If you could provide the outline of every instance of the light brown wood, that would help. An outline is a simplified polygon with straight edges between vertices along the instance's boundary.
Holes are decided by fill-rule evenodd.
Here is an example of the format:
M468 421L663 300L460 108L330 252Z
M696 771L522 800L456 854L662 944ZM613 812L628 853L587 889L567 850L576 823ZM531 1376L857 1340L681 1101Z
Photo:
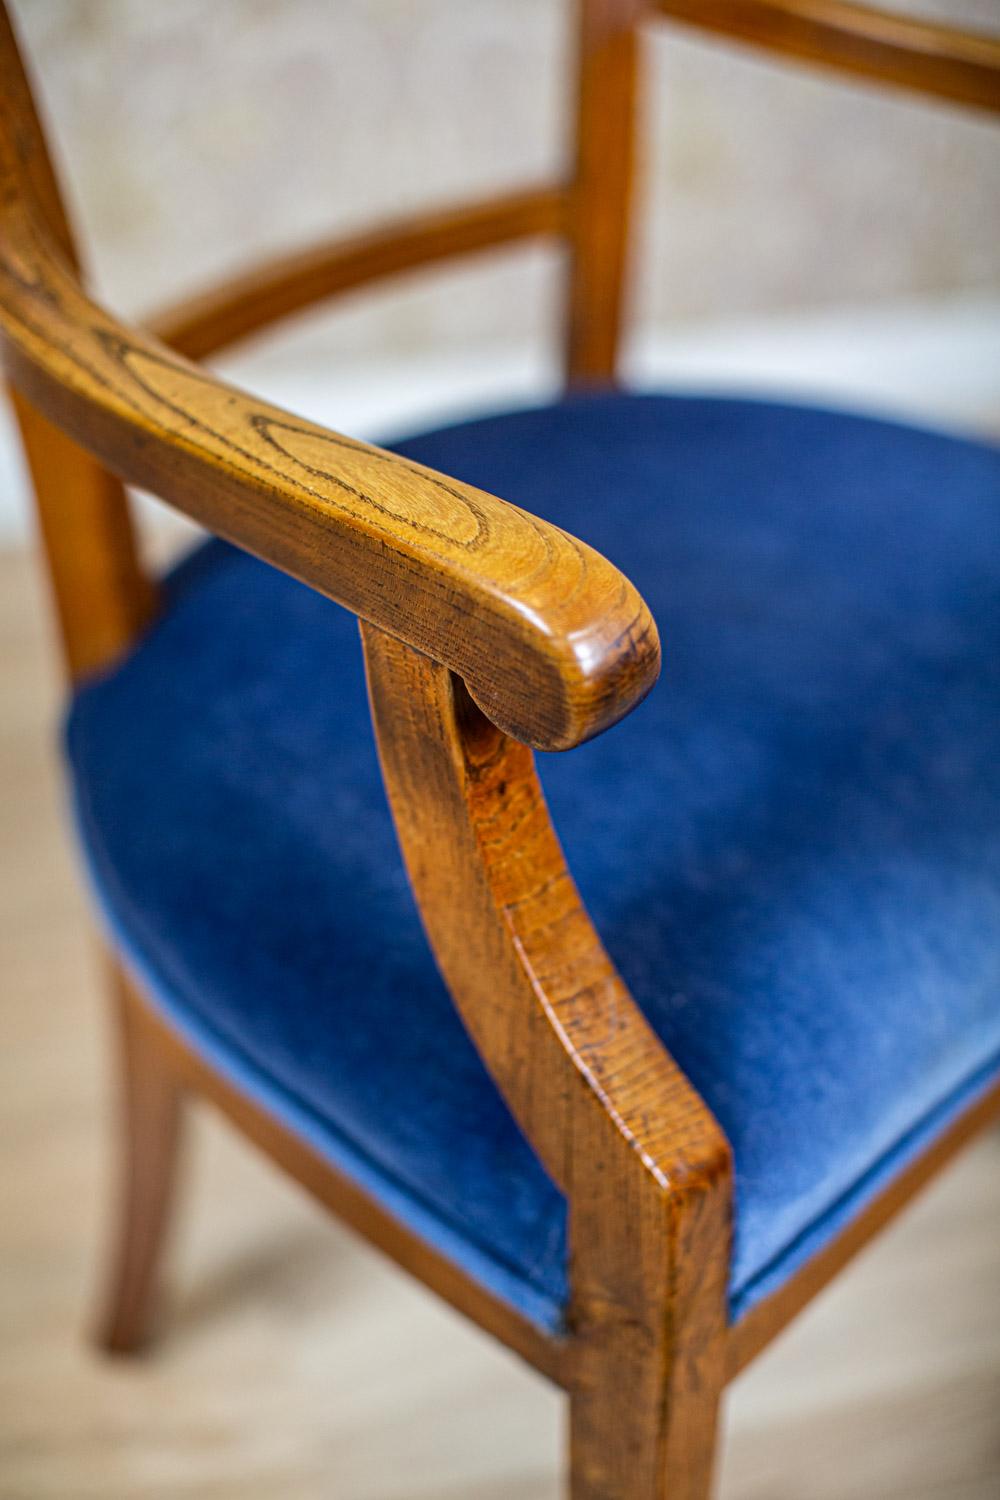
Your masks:
M155 592L140 567L127 501L121 483L57 427L51 425L13 390L14 405L33 482L67 669L73 679L104 666L127 646L155 610ZM2 126L10 144L5 195L30 205L50 237L55 253L74 269L79 268L77 252L41 126L6 11L0 5L0 75L3 83Z
M570 1398L570 1481L572 1500L709 1500L715 1463L718 1410L725 1379L726 1301L730 1240L731 1190L728 1146L705 1125L697 1106L691 1123L703 1138L699 1152L678 1148L657 1193L650 1191L645 1164L604 1153L580 1130L575 1147L582 1157L571 1201L572 1351Z
M96 306L83 292L53 174L11 35L0 36L0 329L6 366L16 388L73 673L104 667L148 619L152 598L138 567L122 490L102 464L353 610L361 619L375 729L391 808L428 938L460 1014L514 1115L569 1204L571 1298L565 1337L547 1339L408 1233L216 1071L160 1019L135 982L119 980L128 1126L123 1222L105 1338L110 1347L133 1348L147 1329L173 1170L181 1089L205 1095L315 1196L453 1304L570 1391L570 1475L574 1500L707 1500L721 1388L995 1108L1000 1092L978 1106L789 1285L732 1332L726 1326L732 1195L730 1149L705 1105L664 1050L614 970L573 886L539 789L529 746L567 749L621 719L653 684L660 657L654 622L629 581L581 542L500 500L275 409L217 380ZM279 264L188 305L161 325L175 342L202 355L318 298L411 265L537 234L564 233L572 246L567 364L572 381L613 379L627 258L640 0L580 0L576 162L568 190L543 189L404 225ZM786 52L993 108L996 44L886 20L834 0L663 0L658 9Z
M149 489L226 538L248 549L458 671L485 712L504 728L539 748L566 749L605 729L630 710L652 686L659 669L659 642L649 611L633 586L593 549L512 505L396 456L303 421L211 377L91 304L60 261L26 200L18 195L14 160L15 122L6 121L4 199L0 230L0 319L7 372L23 396L126 480Z
M30 202L60 255L69 266L79 272L80 258L59 187L43 127L6 4L0 6L0 66L3 82L3 128L10 138L14 178L6 190Z
M277 258L151 316L148 326L157 338L187 357L198 361L309 306L345 292L414 269L521 241L562 235L566 219L566 192L560 187L542 185L452 209L405 218L377 228Z
M553 1500L562 1495L558 1442L566 1405L562 1392L367 1246L211 1107L189 1107L178 1218L164 1275L163 1339L135 1370L97 1357L83 1337L109 1194L109 1077L100 971L60 812L59 765L50 727L60 702L35 562L26 552L0 551L0 948L4 1041L0 1054L0 1488L14 1496L160 1500L209 1494L216 1500ZM813 1500L994 1500L1000 1484L996 1415L1000 1399L1000 1134L994 1130L964 1155L727 1391L720 1496L727 1500L803 1497Z
M624 306L633 184L637 107L638 23L646 8L646 0L574 0L577 16L576 43L575 160L569 207L570 266L568 282L566 370L569 384L582 385L612 381L615 377Z
M1000 112L1000 35L988 35L841 0L651 0L656 10L675 20L772 51L858 76L993 112Z
M109 987L113 996L120 1065L120 1174L117 1237L110 1260L104 1310L97 1331L98 1342L111 1353L131 1353L142 1347L148 1339L156 1311L158 1280L176 1181L184 1095L178 1077L145 1014L133 1003L125 975L113 958L106 963Z
M74 680L104 668L124 651L156 613L156 591L140 565L127 499L120 481L13 389L10 393L33 483L38 517L68 675Z
M211 1103L249 1139L329 1210L399 1266L558 1385L567 1383L565 1341L543 1336L536 1327L498 1299L379 1206L329 1162L213 1067L165 1020L136 977L130 976L123 963L119 970L130 1026L155 1046L161 1072L177 1079L186 1089Z
M728 1146L709 1112L673 1063L618 977L580 901L551 826L528 748L503 735L479 713L456 676L380 631L363 627L373 720L390 806L429 942L464 1022L516 1118L570 1204L571 1460L573 1500L655 1500L706 1495L714 1444L714 1417L724 1375L731 1172Z

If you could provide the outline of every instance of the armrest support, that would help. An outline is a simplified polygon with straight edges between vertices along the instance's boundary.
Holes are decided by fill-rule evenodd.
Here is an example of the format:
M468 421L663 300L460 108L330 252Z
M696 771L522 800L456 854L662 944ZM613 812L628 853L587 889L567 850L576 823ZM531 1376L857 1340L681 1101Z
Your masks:
M8 376L26 398L125 481L149 489L222 536L267 560L459 674L487 716L515 738L547 751L572 747L616 722L645 695L658 674L659 646L654 622L635 588L603 557L565 532L503 501L391 454L310 424L227 385L89 302L16 185L16 163L7 161L0 226L0 333Z

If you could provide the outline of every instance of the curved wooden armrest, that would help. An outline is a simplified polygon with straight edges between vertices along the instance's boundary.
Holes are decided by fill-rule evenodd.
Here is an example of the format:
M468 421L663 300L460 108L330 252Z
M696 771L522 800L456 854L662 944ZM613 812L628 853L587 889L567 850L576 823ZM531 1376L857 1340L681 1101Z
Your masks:
M547 751L572 747L615 723L644 696L658 676L659 646L655 625L639 593L610 563L582 542L514 506L397 456L312 425L221 382L90 303L28 206L9 189L16 166L8 161L0 235L0 319L6 364L13 383L42 412L126 481L149 489L219 534L279 567L456 672L489 718L516 738Z
M733 37L756 46L978 108L1000 113L1000 38L927 20L920 20L844 0L653 0L654 8L662 14L705 30Z

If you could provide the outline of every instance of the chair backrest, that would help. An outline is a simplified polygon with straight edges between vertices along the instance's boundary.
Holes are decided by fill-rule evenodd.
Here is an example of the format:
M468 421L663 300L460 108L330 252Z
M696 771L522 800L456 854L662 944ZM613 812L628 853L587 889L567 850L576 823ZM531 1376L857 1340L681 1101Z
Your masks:
M614 380L625 293L637 106L637 59L642 21L659 14L786 55L1000 113L1000 40L886 14L839 0L575 0L578 17L575 65L575 156L565 180L434 216L417 218L277 261L161 317L155 329L167 344L196 360L316 300L405 269L524 239L553 236L568 247L566 369L569 383ZM15 394L71 676L96 671L127 645L155 609L154 592L140 565L128 504L120 482L20 396ZM6 195L29 200L64 256L76 265L75 243L10 23L0 0L0 144L8 163Z
M52 584L67 668L72 678L83 675L116 656L145 624L154 608L154 593L141 568L129 506L122 484L91 456L46 419L11 387L9 392L16 411L35 492L38 519ZM44 133L5 5L0 1L0 149L13 165L11 179L34 207L64 258L77 270L80 264L75 240L53 168Z
M570 382L613 379L616 367L625 290L637 104L637 54L642 21L662 17L782 55L974 107L1000 112L1000 40L839 0L576 0L578 16L576 70L576 154L566 229L571 251L567 327L567 375Z

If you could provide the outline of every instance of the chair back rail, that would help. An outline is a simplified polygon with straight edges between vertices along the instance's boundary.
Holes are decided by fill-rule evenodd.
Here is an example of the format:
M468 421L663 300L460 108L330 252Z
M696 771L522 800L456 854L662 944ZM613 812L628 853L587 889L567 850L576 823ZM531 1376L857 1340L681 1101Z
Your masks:
M161 313L152 326L164 341L193 358L203 358L311 304L408 269L535 238L559 239L567 246L566 373L570 385L614 380L625 306L638 97L639 24L655 14L776 52L984 109L1000 111L1000 40L837 0L576 0L574 148L567 182L534 187L446 212L421 216L279 259ZM66 433L61 433L21 395L14 401L31 473L68 670L73 678L99 669L122 651L155 611L155 589L141 567L127 497L120 482ZM4 83L3 128L15 144L22 185L69 263L78 265L74 237L6 12L0 13L0 65Z
M1000 111L1000 37L839 0L650 0L654 9L665 17L784 56L995 113Z
M639 23L647 8L646 0L577 0L575 107L575 156L570 187L565 372L570 385L612 381L615 377L623 317L631 220L638 96Z
M36 508L56 610L66 670L72 680L102 668L124 650L155 611L155 589L141 567L128 499L119 480L15 390L11 393L35 494ZM0 3L0 135L8 157L15 165L12 181L45 226L55 245L73 271L80 271L77 249L31 90L6 8Z
M514 1114L569 1201L571 1301L566 1342L551 1365L571 1390L573 1493L582 1500L660 1500L668 1471L674 1500L702 1500L708 1489L718 1397L725 1378L758 1351L817 1284L804 1278L755 1316L751 1333L735 1340L725 1326L733 1186L729 1147L711 1113L654 1034L606 955L567 870L524 740L552 749L572 745L622 716L652 683L659 660L655 629L638 597L610 564L542 522L401 460L289 417L225 385L94 307L77 284L72 238L15 43L0 0L0 222L6 342L73 674L104 667L148 619L153 595L140 570L124 492L99 458L361 615L372 713L389 801L426 932L459 1011ZM572 382L613 380L623 311L637 98L638 25L652 9L785 52L992 109L1000 65L998 44L821 0L578 0L576 152L568 186L536 189L306 252L160 317L159 330L188 354L205 355L315 300L411 266L541 235L561 237L569 246L567 377ZM566 645L597 624L586 655L601 665L600 675L572 681ZM447 515L456 533L427 539L427 515ZM879 1225L874 1214L848 1243L845 1257ZM287 1147L270 1137L268 1150L289 1162ZM811 1277L833 1274L834 1251ZM484 526L463 552L472 519Z
M448 210L399 219L374 230L335 239L271 260L167 309L150 319L147 326L165 343L190 359L201 360L311 305L405 271L528 240L563 236L566 230L568 195L559 185L525 189Z
M1000 38L836 0L571 0L576 9L572 161L565 182L540 186L445 212L397 221L365 234L336 240L269 262L154 316L150 325L164 341L193 358L202 358L307 306L399 272L518 241L539 238L562 240L567 247L566 371L569 384L613 380L625 307L635 144L641 118L640 59L642 22L663 18L786 57L988 111L1000 112Z
M5 367L21 398L125 481L149 490L218 534L271 563L457 672L491 720L538 749L567 749L601 731L630 710L652 686L659 670L659 641L649 611L633 586L612 564L568 533L493 496L392 454L312 424L223 382L104 310L87 297L47 225L24 167L24 136L5 90L0 121L0 329ZM42 477L53 563L70 560L70 618L87 628L88 593L76 565L92 545L104 562L109 590L121 565L113 543L128 532L90 527L81 539L76 476L39 425L30 420Z

